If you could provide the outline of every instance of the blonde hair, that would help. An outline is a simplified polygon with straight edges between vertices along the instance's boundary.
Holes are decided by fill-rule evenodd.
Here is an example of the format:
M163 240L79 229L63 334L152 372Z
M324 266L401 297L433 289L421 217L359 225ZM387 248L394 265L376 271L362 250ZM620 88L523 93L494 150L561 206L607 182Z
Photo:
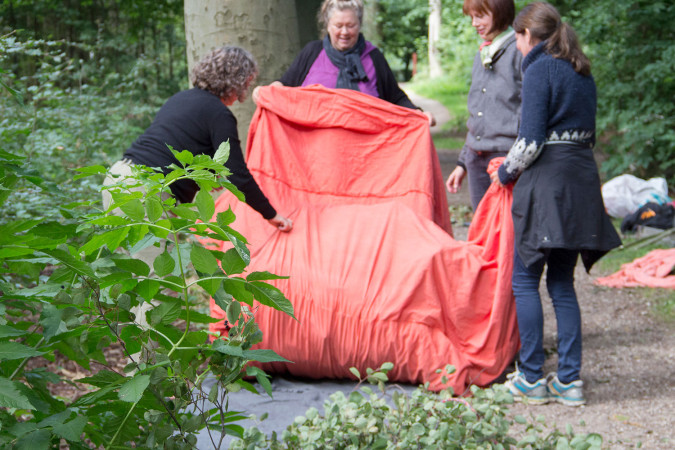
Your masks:
M575 71L583 75L590 75L591 71L590 61L582 50L575 32L569 24L562 22L559 12L550 3L538 1L525 6L518 15L513 24L514 30L518 33L524 33L526 29L530 32L531 37L541 41L546 41L546 51L553 57L569 61L572 65Z
M364 7L362 0L324 0L318 13L318 17L317 17L322 36L326 34L328 23L332 15L335 10L351 10L355 12L357 16L360 25L362 24Z
M205 90L221 98L229 98L235 94L239 100L244 100L248 88L258 74L258 67L256 61L250 53L242 48L233 46L224 46L213 51L201 59L192 70L190 78L193 85L198 88Z

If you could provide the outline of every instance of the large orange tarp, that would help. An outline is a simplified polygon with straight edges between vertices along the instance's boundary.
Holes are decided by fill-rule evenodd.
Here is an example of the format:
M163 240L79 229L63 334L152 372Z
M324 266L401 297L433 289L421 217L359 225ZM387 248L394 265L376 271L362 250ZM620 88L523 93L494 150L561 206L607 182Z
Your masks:
M247 165L279 213L292 217L295 229L285 234L271 227L259 214L227 193L217 199L218 212L231 207L238 217L233 226L249 239L251 254L250 271L265 270L291 278L274 282L293 304L297 321L268 307L259 307L255 317L265 337L260 348L270 348L294 363L264 363L266 371L316 378L351 378L349 367L374 368L389 360L395 364L389 379L413 383L429 382L432 389L445 387L435 370L452 363L457 369L449 384L460 394L471 384L486 385L500 375L513 358L519 345L510 278L513 253L513 233L510 213L511 191L492 186L477 212L467 242L453 240L440 166L424 115L357 92L312 86L305 88L266 87L262 90L248 136ZM212 302L212 315L222 319L225 313ZM211 327L213 331L223 331L222 321Z
M620 270L613 274L608 276L596 279L595 284L618 288L627 287L647 287L675 289L675 275L672 274L675 267L675 249L656 249L644 256L621 266Z

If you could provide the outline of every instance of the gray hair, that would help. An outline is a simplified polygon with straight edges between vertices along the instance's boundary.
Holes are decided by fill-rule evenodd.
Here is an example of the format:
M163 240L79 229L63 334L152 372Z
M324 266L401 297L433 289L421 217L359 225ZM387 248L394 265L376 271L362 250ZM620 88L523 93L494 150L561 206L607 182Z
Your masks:
M214 50L199 61L192 70L190 78L193 85L198 88L205 90L221 98L228 98L235 94L239 100L244 100L248 87L258 74L258 67L256 61L250 53L242 48L234 46L225 46Z
M351 10L355 12L359 21L359 25L362 25L364 7L362 0L324 0L318 14L318 21L322 34L325 35L330 18L335 10Z

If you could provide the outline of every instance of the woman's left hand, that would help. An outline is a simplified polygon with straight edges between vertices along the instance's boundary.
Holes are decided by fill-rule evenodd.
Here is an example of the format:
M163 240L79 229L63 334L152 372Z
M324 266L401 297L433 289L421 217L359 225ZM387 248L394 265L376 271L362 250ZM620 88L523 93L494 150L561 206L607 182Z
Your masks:
M274 226L281 231L286 232L291 231L293 227L293 223L290 219L283 216L279 214L267 221L273 226Z
M431 126L435 126L436 125L436 121L435 118L432 113L427 111L423 111L423 112L427 117L429 121L429 125Z
M505 187L501 182L499 178L498 171L499 170L496 170L490 174L490 178L492 182L503 188L504 187Z

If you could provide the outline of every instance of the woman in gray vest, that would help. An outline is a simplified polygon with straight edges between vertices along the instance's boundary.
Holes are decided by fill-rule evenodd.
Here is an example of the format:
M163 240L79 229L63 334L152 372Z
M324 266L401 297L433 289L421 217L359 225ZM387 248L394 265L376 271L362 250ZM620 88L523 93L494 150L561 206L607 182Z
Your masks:
M515 33L510 26L515 16L515 8L513 0L464 0L463 13L471 17L472 25L483 40L475 57L472 73L472 82L468 97L469 118L467 122L468 133L456 167L447 179L446 186L450 193L456 193L460 188L464 177L468 175L470 197L474 211L490 185L490 178L486 171L492 158L505 156L517 136L521 99L520 94L522 81L521 70L522 57L516 48Z

